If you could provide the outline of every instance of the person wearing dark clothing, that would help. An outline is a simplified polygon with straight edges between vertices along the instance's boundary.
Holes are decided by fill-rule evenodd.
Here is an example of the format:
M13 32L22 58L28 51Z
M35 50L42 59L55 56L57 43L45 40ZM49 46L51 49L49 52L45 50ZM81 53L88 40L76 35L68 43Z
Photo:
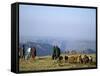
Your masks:
M56 56L56 47L54 45L53 49L53 53L52 58L53 60L57 58L55 58Z
M58 58L59 58L61 52L59 47L58 46L54 46L53 48L53 52L52 59L55 60Z
M60 49L57 45L56 47L56 52L57 50L56 54L56 58L60 57L60 52L61 54Z
M27 55L27 49L30 48L26 45L28 44L23 44L23 57L25 60L25 56Z
M25 60L25 44L23 44L23 57Z

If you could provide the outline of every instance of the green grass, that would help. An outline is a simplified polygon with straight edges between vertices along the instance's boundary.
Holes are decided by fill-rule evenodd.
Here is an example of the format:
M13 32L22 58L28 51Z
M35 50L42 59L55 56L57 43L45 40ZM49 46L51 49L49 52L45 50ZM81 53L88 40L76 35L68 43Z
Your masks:
M65 63L64 59L62 62L63 63L58 63L58 62L51 59L51 56L48 56L36 57L34 61L32 58L28 60L24 61L26 60L20 59L19 64L19 70L22 71L31 71L44 70L58 69L64 69L77 68L81 68L92 67L96 67L96 59L94 58L96 58L95 54L88 54L89 57L91 55L94 59L93 58L94 62L92 63L83 64L79 63ZM61 55L64 56L64 55L65 54ZM68 55L71 56L73 55Z

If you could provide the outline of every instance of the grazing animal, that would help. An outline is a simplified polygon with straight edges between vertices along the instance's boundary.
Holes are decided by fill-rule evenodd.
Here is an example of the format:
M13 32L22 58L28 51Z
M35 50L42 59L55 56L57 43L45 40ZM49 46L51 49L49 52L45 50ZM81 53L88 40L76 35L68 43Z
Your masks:
M64 58L65 60L65 64L68 60L68 56L65 56Z
M92 63L93 61L93 57L91 55L89 58L89 62Z
M70 56L69 58L68 56L68 62L70 63L74 63L74 58L75 60L74 56Z
M79 56L74 56L74 63L77 63L78 57Z
M83 60L81 54L79 57L79 63L83 63Z
M34 47L32 48L31 49L31 55L33 59L35 59L36 53L36 48Z
M89 57L86 55L84 55L83 59L83 63L85 63L85 64L89 62Z
M68 62L71 63L77 63L78 56L72 56L68 57Z
M63 60L63 56L59 56L59 61Z
M59 56L58 61L58 65L61 66L62 66L63 60L63 56Z

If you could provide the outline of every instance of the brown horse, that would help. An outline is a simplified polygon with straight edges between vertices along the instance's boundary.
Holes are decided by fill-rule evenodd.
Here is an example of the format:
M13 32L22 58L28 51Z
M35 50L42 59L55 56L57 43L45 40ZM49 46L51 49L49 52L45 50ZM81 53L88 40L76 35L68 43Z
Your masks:
M36 54L36 48L34 47L32 48L31 49L31 55L34 61Z

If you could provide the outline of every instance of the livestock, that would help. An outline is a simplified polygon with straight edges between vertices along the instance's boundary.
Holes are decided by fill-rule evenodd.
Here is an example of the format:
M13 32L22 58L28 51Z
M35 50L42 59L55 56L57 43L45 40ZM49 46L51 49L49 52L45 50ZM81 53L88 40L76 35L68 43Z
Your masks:
M93 57L91 56L84 55L83 59L81 55L79 57L79 63L86 63L84 64L88 63L92 63L93 61Z
M86 55L84 55L83 59L83 63L85 63L85 64L89 62L89 57Z
M68 56L68 62L70 63L74 63L74 58L75 60L74 56L70 56L69 58Z
M68 57L68 62L71 63L77 63L78 56L72 56Z
M81 55L79 57L79 61L77 62L82 63L83 63L83 59Z
M61 66L62 66L63 60L63 56L59 56L58 61L58 65Z
M30 58L31 54L31 48L28 48L25 53L25 60L28 60Z
M34 61L36 54L36 48L34 47L32 48L31 49L31 55Z
M59 56L59 61L61 62L63 60L63 56Z
M65 64L68 60L68 56L65 56L64 58L65 60Z
M92 63L93 61L93 57L91 56L89 56L89 62Z

